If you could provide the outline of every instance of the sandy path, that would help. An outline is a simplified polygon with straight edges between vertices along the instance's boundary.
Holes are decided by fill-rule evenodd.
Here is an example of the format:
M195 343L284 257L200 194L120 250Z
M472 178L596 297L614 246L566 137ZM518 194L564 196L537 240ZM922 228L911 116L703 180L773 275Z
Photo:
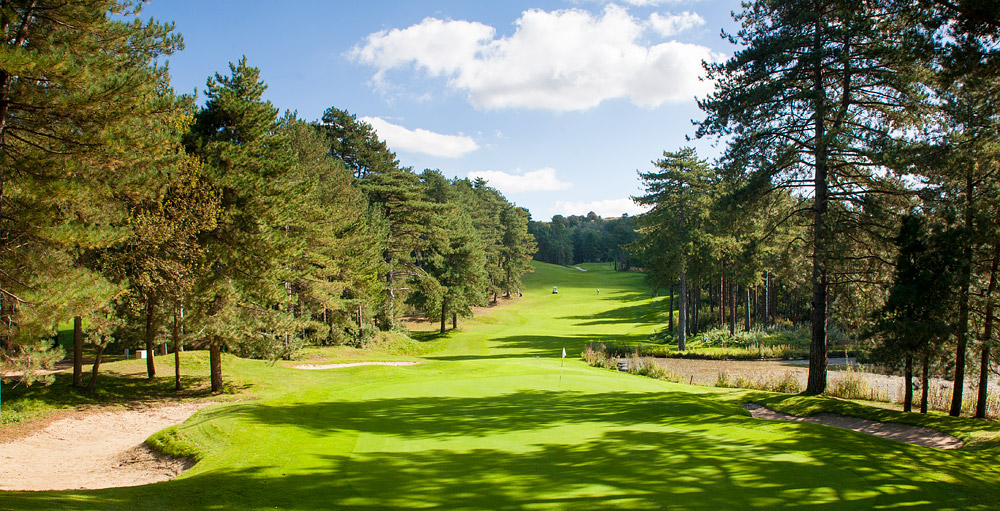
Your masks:
M958 439L954 437L930 428L896 423L885 423L871 420L828 413L807 417L799 417L777 412L756 404L751 403L744 406L753 417L766 419L817 423L847 429L906 443L941 449L956 449L962 447L963 443Z
M330 369L351 367L372 365L395 366L408 366L417 364L420 362L400 362L363 362L347 363L325 364L308 364L293 366L293 368L298 369L313 370Z
M0 443L0 490L34 490L91 489L140 485L172 479L192 465L190 461L173 459L158 454L143 444L145 439L157 431L182 422L199 410L214 403L198 402L174 404L137 409L79 413L67 418L54 421L42 430L8 442Z

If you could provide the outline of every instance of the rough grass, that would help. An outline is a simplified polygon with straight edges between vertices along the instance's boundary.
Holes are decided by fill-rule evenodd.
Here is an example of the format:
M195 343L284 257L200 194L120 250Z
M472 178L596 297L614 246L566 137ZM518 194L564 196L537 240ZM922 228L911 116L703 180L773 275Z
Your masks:
M304 371L253 361L226 359L226 378L246 384L238 401L208 408L174 430L156 437L165 449L194 450L202 461L174 481L133 488L54 492L2 492L0 508L16 509L464 509L768 509L812 507L820 509L994 509L1000 497L996 481L997 447L985 439L976 448L948 452L903 444L814 424L786 423L753 419L740 405L752 399L799 412L826 407L829 399L683 385L589 367L577 358L588 342L639 343L662 325L662 299L651 299L638 274L608 272L605 265L583 265L589 272L540 264L526 282L524 299L492 312L489 321L465 323L462 331L423 340L436 346L421 365L402 367L369 366L323 371ZM934 421L969 438L996 435L996 424L906 414L905 420ZM880 411L854 404L853 414L876 414Z

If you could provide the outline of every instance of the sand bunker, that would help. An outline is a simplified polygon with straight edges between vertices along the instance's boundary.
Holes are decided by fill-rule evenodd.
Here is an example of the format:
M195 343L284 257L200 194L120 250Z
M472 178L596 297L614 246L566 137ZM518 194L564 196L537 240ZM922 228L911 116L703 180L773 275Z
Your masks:
M72 416L54 421L45 428L17 439L0 441L0 490L31 490L93 489L141 485L172 479L191 466L191 461L166 457L154 451L144 444L145 439L157 431L184 421L199 410L214 403L181 403L134 409L109 410L94 412L76 412Z
M293 368L298 369L314 370L344 368L351 367L372 365L395 366L408 366L417 364L420 362L400 362L359 362L349 363L327 364L308 364L293 366Z
M941 449L956 449L962 447L963 443L958 439L954 437L930 428L896 423L887 423L830 413L820 414L809 417L798 417L774 411L754 403L750 403L744 406L753 417L766 419L817 423L847 429L906 443Z

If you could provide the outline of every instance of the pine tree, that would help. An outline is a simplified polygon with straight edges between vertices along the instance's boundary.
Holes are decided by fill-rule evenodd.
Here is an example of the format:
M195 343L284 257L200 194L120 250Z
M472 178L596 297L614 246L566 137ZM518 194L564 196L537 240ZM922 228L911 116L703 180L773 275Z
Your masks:
M258 69L248 66L245 57L235 64L230 63L230 76L216 75L207 82L207 104L195 117L195 122L186 141L189 150L204 162L204 176L219 200L216 226L198 237L206 253L205 267L198 273L191 305L191 319L203 333L209 346L212 391L222 390L221 350L227 345L233 347L254 345L257 352L280 353L282 348L281 333L292 328L293 319L288 307L290 300L285 283L290 282L292 276L287 264L290 240L284 234L288 221L284 207L287 197L282 194L282 181L292 165L292 156L287 138L280 132L276 109L261 97L267 87L260 78Z
M421 271L410 279L418 291L411 296L410 302L420 307L428 318L440 321L441 333L445 332L447 319L451 316L454 328L457 323L457 317L472 317L472 307L486 305L487 276L485 269L486 258L483 244L474 226L470 215L460 208L453 185L437 171L425 171L421 176L424 192L429 200L438 206L427 217L425 232L427 243L418 253L416 261Z
M523 275L533 270L529 263L537 249L534 237L528 231L527 227L530 220L530 215L526 209L511 205L506 205L500 213L501 239L499 254L499 264L502 271L502 290L509 299L513 291L519 291Z
M911 214L903 218L897 241L899 247L893 284L886 303L880 310L872 332L880 340L875 356L893 365L901 359L905 360L905 390L904 411L910 411L913 392L912 383L914 360L924 359L935 354L949 335L951 328L950 312L956 299L952 291L958 278L959 266L957 245L962 239L947 227L933 231L928 228L926 216Z
M738 33L727 37L734 44L744 45L726 62L708 65L708 78L716 82L716 91L698 103L707 115L698 127L697 137L713 135L732 137L725 156L730 168L744 169L753 175L748 181L761 193L784 188L798 189L813 199L803 213L811 216L812 267L811 343L808 393L823 393L826 387L827 330L829 287L845 270L836 271L837 251L846 245L833 243L833 228L851 222L862 225L851 217L862 209L858 203L870 199L870 194L893 188L881 181L882 173L873 172L881 159L872 150L873 142L888 138L896 127L910 122L907 116L919 116L922 110L906 107L919 104L921 90L915 78L921 67L908 56L926 46L910 22L908 9L889 2L829 2L814 0L762 0L747 4L743 12L735 16L742 26ZM852 252L849 257L866 257Z
M675 277L680 280L679 291L680 311L678 329L678 350L686 350L688 286L688 270L694 266L695 255L705 236L716 184L716 175L705 161L698 159L694 148L683 148L676 152L664 151L662 159L652 162L658 170L638 173L647 194L632 198L638 204L653 208L639 219L640 230L647 238L645 244L647 255L653 247L665 250L663 254L649 254L650 260L660 264L647 270L671 275L657 280L671 285Z
M383 330L395 328L400 306L406 298L397 296L404 291L408 279L419 274L413 262L414 253L424 247L423 230L428 213L433 209L422 194L418 176L409 168L400 168L394 154L377 137L370 125L355 120L353 115L331 107L324 116L321 126L330 148L330 154L341 161L355 176L355 182L386 226L383 253L384 268L383 281L384 299L375 319Z
M382 301L380 279L384 271L382 257L384 251L385 227L370 207L362 192L352 185L353 178L338 159L329 155L329 147L320 127L287 117L281 124L290 139L295 163L285 181L288 187L283 193L288 198L285 208L291 213L286 234L296 241L296 249L288 263L294 274L290 287L300 328L307 337L319 343L342 342L346 332L353 342L359 342L369 331L371 312Z
M69 2L38 0L30 2L4 2L0 11L0 30L4 35L0 73L0 327L0 346L6 360L15 364L52 358L43 344L36 343L62 319L80 316L107 303L116 291L100 275L77 262L80 251L105 246L127 235L123 214L112 199L117 190L132 183L132 163L117 150L146 135L127 126L133 118L155 119L175 106L168 90L166 69L155 61L181 47L180 37L170 33L173 26L137 20L140 3L99 0Z

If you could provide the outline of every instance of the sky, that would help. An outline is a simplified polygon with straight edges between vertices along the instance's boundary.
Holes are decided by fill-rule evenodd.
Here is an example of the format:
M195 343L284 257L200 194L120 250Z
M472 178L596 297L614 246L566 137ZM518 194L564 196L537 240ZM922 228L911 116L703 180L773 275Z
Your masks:
M664 151L692 145L702 158L716 158L721 148L710 140L686 140L695 131L691 121L703 118L694 98L710 94L712 85L702 79L701 61L723 61L737 49L719 35L737 30L729 12L740 9L739 0L630 0L378 1L295 0L277 3L251 0L151 0L140 16L173 23L183 37L185 49L168 58L173 88L180 93L196 93L203 104L206 80L216 73L228 75L230 64L245 55L249 65L259 68L268 89L264 97L281 111L290 110L306 121L319 120L328 107L344 109L372 125L401 162L417 171L437 169L450 178L482 177L514 203L529 210L534 220L548 220L554 215L584 215L591 211L606 218L642 212L629 198L642 193L637 171L649 171Z

